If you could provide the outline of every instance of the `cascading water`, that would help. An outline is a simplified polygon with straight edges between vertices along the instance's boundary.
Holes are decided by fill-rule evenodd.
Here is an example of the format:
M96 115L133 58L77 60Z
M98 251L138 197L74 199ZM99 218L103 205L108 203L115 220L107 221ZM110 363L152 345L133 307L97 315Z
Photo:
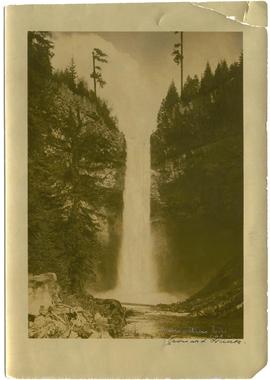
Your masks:
M177 301L177 297L171 294L160 292L158 288L158 279L156 262L153 251L151 232L150 206L151 194L151 168L150 131L135 128L125 133L127 148L127 155L125 179L122 240L121 249L119 254L118 271L118 280L115 288L105 292L95 294L99 297L114 298L119 300L124 303L147 304L168 303Z
M111 295L123 302L143 304L153 304L161 302L174 302L176 299L174 295L160 292L158 288L158 280L156 263L153 252L151 232L150 206L151 192L151 165L150 136L142 132L139 136L131 137L126 136L127 148L127 154L124 197L123 226L123 235L118 267L118 282L116 288L111 291Z
M132 139L127 140L127 156L124 197L123 230L123 236L118 269L118 284L115 290L131 301L141 300L151 294L157 292L157 278L155 262L153 257L152 246L150 218L150 197L151 175L150 150L150 137L145 136L143 141Z

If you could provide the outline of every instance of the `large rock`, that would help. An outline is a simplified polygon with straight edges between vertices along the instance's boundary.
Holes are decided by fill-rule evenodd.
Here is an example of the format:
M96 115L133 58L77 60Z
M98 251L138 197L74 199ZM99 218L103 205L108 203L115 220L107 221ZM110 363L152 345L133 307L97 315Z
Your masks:
M57 276L53 273L45 273L38 275L29 275L29 301L28 330L30 338L80 338L84 339L107 338L116 338L122 336L125 323L125 311L120 302L112 299L97 299L88 294L77 294L69 295L61 292L62 301L59 295L60 289L57 283Z
M57 282L57 277L55 273L45 273L38 275L29 275L28 288L28 301L29 309L28 313L31 315L36 315L40 314L40 310L45 311L51 306L55 304L59 299L59 294L60 288Z

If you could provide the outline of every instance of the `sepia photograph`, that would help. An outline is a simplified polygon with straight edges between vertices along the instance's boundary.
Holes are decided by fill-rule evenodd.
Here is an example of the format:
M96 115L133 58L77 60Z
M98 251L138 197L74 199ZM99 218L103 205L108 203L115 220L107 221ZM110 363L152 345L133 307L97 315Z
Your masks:
M179 30L167 32L82 32L28 31L27 61L28 197L28 338L98 339L244 339L243 254L243 60L243 32L192 32Z

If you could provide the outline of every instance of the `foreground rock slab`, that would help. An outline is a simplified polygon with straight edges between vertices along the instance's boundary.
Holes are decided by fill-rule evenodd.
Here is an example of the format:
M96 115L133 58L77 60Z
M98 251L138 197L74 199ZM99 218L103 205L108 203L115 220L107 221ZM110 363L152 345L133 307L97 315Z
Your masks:
M28 329L30 338L80 338L85 339L92 338L116 338L122 336L126 320L125 316L126 310L118 301L111 299L99 299L87 294L77 294L60 296L60 288L57 282L57 276L53 273L48 273L29 277L29 302ZM64 302L62 298L65 298Z

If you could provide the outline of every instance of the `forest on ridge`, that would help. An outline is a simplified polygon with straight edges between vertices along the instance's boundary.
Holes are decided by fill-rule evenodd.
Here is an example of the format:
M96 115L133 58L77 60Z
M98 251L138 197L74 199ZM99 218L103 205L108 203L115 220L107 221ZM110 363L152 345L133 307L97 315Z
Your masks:
M152 226L156 249L156 253L160 269L160 285L162 289L169 291L181 290L190 296L202 288L219 273L220 278L227 273L230 280L225 280L226 286L235 281L238 300L240 303L242 298L243 257L243 57L241 54L238 61L229 66L224 59L213 70L208 63L200 78L196 75L192 78L188 76L180 96L173 82L162 102L157 118L157 128L151 137L152 181L152 198L151 202ZM166 243L165 247L160 243L161 235ZM215 287L225 290L217 282Z
M48 272L54 272L63 288L70 292L79 292L89 283L95 283L99 275L99 266L103 264L103 273L107 270L104 255L108 245L113 252L107 265L112 273L116 260L116 255L120 231L115 221L121 220L123 183L126 153L124 136L118 129L116 119L105 102L88 89L84 80L77 77L76 66L73 59L65 70L61 71L54 70L51 63L53 52L53 43L49 32L28 32L28 244L28 254L29 272L33 274ZM102 236L102 228L106 230L107 236Z

